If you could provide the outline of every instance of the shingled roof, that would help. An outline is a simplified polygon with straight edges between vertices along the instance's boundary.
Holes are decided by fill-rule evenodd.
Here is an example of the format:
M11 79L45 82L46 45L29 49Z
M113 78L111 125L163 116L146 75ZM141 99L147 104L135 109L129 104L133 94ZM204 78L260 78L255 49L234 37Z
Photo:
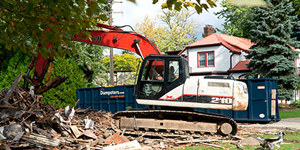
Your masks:
M218 33L215 33L213 34L195 42L189 45L183 50L180 53L180 54L188 48L199 47L217 45L222 45L234 53L241 53L241 51L246 51L244 52L248 53L250 52L250 48L253 44L250 39L248 39L232 36L222 34Z
M232 68L227 71L232 72L237 72L246 71L250 71L252 70L248 68L247 65L252 60L247 60L243 61L240 61Z

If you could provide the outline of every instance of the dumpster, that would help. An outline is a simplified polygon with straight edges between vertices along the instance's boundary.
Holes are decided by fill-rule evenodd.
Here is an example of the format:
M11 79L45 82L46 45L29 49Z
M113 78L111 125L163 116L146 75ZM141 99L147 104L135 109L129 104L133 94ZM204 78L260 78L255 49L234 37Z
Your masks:
M276 122L281 120L279 113L278 101L277 92L277 79L273 79L266 78L262 79L239 79L239 81L242 81L246 83L248 87L249 99L248 106L247 110L243 111L222 110L216 109L194 109L197 111L205 112L210 113L221 114L227 117L232 118L236 121L239 122L252 122L265 123Z
M122 86L106 87L82 88L76 90L77 98L79 101L77 105L78 109L79 108L85 109L90 107L90 110L105 110L105 111L114 113L118 111L122 111L127 109L128 108L147 108L150 106L146 105L140 105L136 103L136 97L134 92L135 88L135 85L120 85Z

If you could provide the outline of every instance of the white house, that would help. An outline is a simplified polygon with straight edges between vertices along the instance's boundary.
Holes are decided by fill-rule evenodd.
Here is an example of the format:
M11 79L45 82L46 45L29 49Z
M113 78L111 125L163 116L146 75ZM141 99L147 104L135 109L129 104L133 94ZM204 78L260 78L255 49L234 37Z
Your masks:
M253 44L250 39L241 38L222 34L218 33L213 33L204 38L189 45L183 50L179 54L186 56L188 61L189 61L190 73L191 76L207 75L228 75L232 76L237 79L240 78L244 78L247 73L251 72L251 69L247 68L247 64L252 60L246 60L245 56L250 53L250 48ZM298 59L294 61L298 70L296 73L300 75L300 59ZM300 99L300 91L295 91L295 95L294 99ZM299 49L294 49L296 48L290 47L299 52L299 58L300 58L300 53Z
M187 46L184 50L179 53L182 55L186 55L189 62L190 70L190 76L209 75L231 75L236 78L241 78L246 73L250 71L245 65L250 62L244 56L250 53L250 48L253 44L249 39L241 38L222 34L218 33L214 33L210 35Z

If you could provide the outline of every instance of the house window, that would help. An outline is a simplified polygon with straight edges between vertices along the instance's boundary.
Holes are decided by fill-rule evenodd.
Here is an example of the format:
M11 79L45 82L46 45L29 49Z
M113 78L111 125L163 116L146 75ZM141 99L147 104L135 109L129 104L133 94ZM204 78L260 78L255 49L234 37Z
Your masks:
M214 52L199 52L198 55L198 66L201 67L207 67L214 66Z

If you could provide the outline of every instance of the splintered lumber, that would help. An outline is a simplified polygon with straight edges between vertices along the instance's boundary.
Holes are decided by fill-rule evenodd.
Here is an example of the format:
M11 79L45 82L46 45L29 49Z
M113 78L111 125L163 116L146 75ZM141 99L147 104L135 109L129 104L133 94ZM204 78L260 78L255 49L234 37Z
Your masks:
M19 83L22 76L22 73L18 75L10 88L5 96L3 100L4 103L8 104L8 101L11 96L11 95L15 90L17 87L18 83Z
M31 143L39 145L49 146L54 147L58 147L60 145L61 141L58 139L49 138L43 135L40 135L33 133L29 135L25 135L21 138Z
M75 136L77 138L83 134L78 130L77 126L70 126L70 128L72 132Z

